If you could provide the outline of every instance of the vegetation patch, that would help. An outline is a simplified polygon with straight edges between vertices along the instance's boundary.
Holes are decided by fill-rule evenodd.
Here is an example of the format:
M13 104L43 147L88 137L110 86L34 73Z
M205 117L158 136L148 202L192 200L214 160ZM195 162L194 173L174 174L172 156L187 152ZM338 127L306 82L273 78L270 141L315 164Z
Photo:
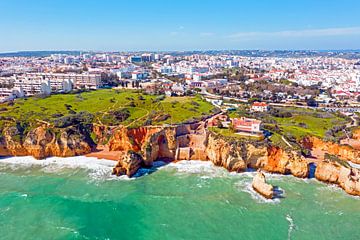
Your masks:
M0 126L2 130L6 126L20 124L20 126L25 126L24 133L29 128L45 122L55 126L61 128L81 123L85 125L95 123L114 126L120 124L131 127L143 126L148 119L150 114L155 111L158 115L152 117L152 124L175 124L188 121L189 119L200 118L206 115L210 115L214 110L214 106L204 100L200 96L190 97L177 97L153 96L144 94L140 91L136 90L124 90L102 89L101 90L69 93L71 94L55 94L45 98L32 98L19 99L12 102L0 104Z

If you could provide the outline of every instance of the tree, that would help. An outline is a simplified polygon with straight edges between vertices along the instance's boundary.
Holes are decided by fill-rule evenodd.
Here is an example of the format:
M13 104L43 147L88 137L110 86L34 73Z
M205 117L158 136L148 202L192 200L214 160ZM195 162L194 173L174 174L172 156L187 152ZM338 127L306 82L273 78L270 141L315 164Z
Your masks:
M316 100L312 97L308 99L307 98L306 102L308 106L312 107L316 107L317 105L317 104Z

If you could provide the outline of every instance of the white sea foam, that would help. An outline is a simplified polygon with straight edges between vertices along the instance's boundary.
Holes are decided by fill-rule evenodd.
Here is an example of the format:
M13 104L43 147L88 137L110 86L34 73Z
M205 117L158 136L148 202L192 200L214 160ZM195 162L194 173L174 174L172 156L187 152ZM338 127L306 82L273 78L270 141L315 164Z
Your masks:
M215 166L212 162L208 161L203 161L189 160L191 161L184 160L186 161L181 161L173 163L171 163L164 167L164 169L175 169L177 174L197 174L201 176L199 177L206 179L206 178L223 177L230 177L231 175L225 168Z
M35 158L28 156L24 157L16 157L4 158L0 159L0 166L13 170L22 169L26 169L34 167L38 168L42 171L48 173L57 173L67 169L83 169L88 171L90 176L96 179L109 178L116 178L111 176L113 166L115 165L115 161L108 160L82 156L65 158L53 157L47 158L43 160L36 160Z
M315 180L321 183L322 185L318 187L318 190L328 192L335 192L343 195L343 196L359 200L360 198L359 196L356 196L348 194L342 189L338 185L334 184L330 184L322 182L319 181L319 180Z
M64 230L75 233L78 233L76 230L68 227L59 226L61 227L57 227L57 229Z
M291 234L295 227L296 227L292 218L290 214L287 214L285 218L287 218L285 219L289 222L288 231L288 240L292 239L291 238Z
M280 203L280 199L279 198L269 199L266 198L261 195L254 190L252 186L252 180L250 179L245 179L237 182L236 185L240 191L247 193L251 196L251 198L255 200L258 203L264 203L275 204Z

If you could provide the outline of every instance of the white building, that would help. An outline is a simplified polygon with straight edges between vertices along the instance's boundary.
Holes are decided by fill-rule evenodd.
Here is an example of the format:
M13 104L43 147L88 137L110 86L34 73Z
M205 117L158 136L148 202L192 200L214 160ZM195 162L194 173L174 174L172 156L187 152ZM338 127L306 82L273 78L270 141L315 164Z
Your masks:
M15 99L16 98L20 98L24 97L24 93L23 89L18 87L15 87L10 89L6 88L0 88L0 102L10 101Z
M267 104L263 102L254 102L251 107L251 110L255 112L264 112L268 111L269 107L268 109L268 104Z
M51 91L51 87L50 82L51 81L42 79L36 78L38 79L31 78L33 79L25 78L16 78L15 83L15 88L18 88L23 90L25 96L31 96L41 94L46 95L50 95Z

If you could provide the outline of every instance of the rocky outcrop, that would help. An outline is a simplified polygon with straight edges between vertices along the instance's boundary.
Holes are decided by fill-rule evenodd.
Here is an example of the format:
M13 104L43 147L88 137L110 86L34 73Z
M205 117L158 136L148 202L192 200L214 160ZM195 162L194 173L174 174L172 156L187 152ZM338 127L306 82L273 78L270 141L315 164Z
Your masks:
M91 152L92 148L92 143L86 135L85 133L75 127L70 127L59 130L57 134L53 132L54 129L50 128L46 125L42 125L32 130L21 139L17 139L20 135L17 129L13 127L8 128L3 131L4 136L1 143L0 154L2 156L26 156L28 155L33 156L38 159L41 159L52 156L67 157L87 154Z
M135 152L131 151L129 151L123 158L120 162L119 160L117 164L113 169L113 174L119 176L123 175L127 175L128 177L132 177L144 163L143 159L141 155Z
M110 151L121 151L126 152L131 151L136 152L142 155L144 166L151 166L155 160L164 159L170 159L174 161L177 147L176 136L176 129L172 127L143 127L136 129L128 129L123 127L116 131L109 142L109 147ZM122 159L118 160L122 162Z
M360 196L360 170L353 168L344 166L334 161L326 160L319 163L316 168L315 175L316 179L321 181L330 183L335 184L339 186L344 189L347 193L353 195Z
M218 137L213 134L207 133L207 141L205 141L206 145L204 146L205 152L204 150L205 159L201 160L209 160L218 166L222 166L230 171L240 172L247 169L246 157L245 159L244 154L243 148L246 146L235 142L230 142Z
M1 140L0 155L3 156L24 156L28 155L26 150L22 145L19 138L20 134L21 134L17 127L8 127L3 130L3 136Z
M99 145L106 145L113 134L114 130L115 127L106 126L106 125L93 124L92 129L93 134L96 136L96 143Z
M255 175L253 179L252 184L253 189L266 198L271 199L274 197L274 190L273 186L267 183L265 177L265 176L262 172L258 171L256 175Z
M353 131L352 138L356 140L360 140L360 129L358 129L360 128L356 129Z
M308 176L309 172L309 167L307 162L303 156L294 151L286 151L278 147L272 146L267 148L267 157L260 157L256 162L255 167L262 169L269 172L284 174L291 174L295 176L300 178L304 178Z
M303 138L302 144L304 147L310 150L318 149L325 152L330 154L335 155L344 160L350 161L357 164L360 164L360 150L355 149L348 145L341 145L336 143L330 142L326 142L318 138L314 137L308 137L304 139Z
M132 176L137 172L140 167L151 167L155 160L198 160L209 161L230 171L241 172L249 168L258 169L272 173L289 174L303 178L309 175L309 165L301 155L296 152L269 145L265 142L254 142L246 140L233 140L210 132L205 128L203 123L195 123L176 126L156 127L149 126L132 129L119 126L116 130L101 126L94 126L93 131L99 141L105 142L110 151L118 151L123 154L114 168L113 174ZM30 155L40 159L52 156L67 157L87 154L91 152L94 146L89 133L79 127L53 128L44 123L25 134L16 127L8 127L3 130L0 140L0 156L21 156ZM348 193L354 195L360 195L360 170L345 166L333 161L323 161L317 166L315 175L317 179L338 185ZM310 149L317 147L322 149L343 159L358 163L360 162L359 152L350 147L322 141L316 138L308 138L303 140L303 145ZM264 191L264 195L269 196L270 188L264 184L262 191L259 184L265 182L260 173L254 180L254 186L259 192Z
M139 153L143 159L143 166L151 166L153 162L158 159L177 160L200 160L213 162L215 165L223 167L230 171L234 171L239 172L244 171L248 168L262 169L269 172L285 174L292 174L297 177L307 177L309 170L308 165L304 158L295 152L288 152L277 147L267 146L265 142L258 144L255 142L231 140L207 131L202 124L188 124L174 127L164 127L160 128L144 127L137 129L129 129L123 128L117 132L109 142L110 149L119 151L133 151ZM120 159L118 165L122 166L124 159Z

